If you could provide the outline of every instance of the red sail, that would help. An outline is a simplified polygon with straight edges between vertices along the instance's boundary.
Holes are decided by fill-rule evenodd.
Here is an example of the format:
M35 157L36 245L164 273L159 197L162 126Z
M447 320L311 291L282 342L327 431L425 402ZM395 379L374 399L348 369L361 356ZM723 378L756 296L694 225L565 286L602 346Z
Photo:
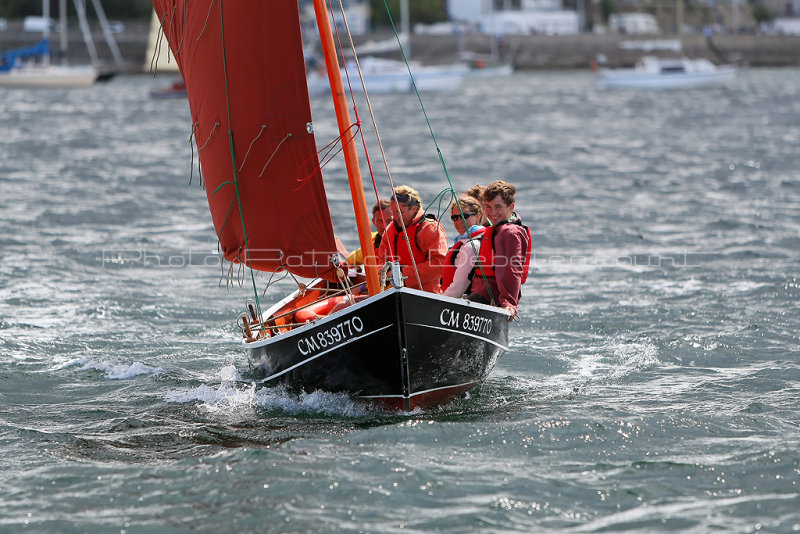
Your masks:
M285 268L301 276L332 276L331 256L336 252L335 240L320 169L309 104L297 0L153 0L155 10L186 84L193 124L193 132L214 224L225 258L234 262L245 262L257 270L272 271Z

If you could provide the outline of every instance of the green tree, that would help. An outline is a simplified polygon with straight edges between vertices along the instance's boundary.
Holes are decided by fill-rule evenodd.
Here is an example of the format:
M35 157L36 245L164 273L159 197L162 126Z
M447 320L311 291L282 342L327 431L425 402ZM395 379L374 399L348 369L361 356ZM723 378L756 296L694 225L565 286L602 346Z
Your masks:
M445 2L445 0L409 0L409 13L410 19L409 24L412 28L415 23L431 24L448 20ZM370 8L373 28L386 27L391 27L389 15L387 13L387 6L396 27L400 28L400 0L370 0Z
M601 9L603 20L607 23L611 14L613 14L617 12L616 4L614 0L601 0L600 5L601 5Z
M763 23L772 21L774 19L774 15L760 2L751 2L751 10L754 21L759 25Z

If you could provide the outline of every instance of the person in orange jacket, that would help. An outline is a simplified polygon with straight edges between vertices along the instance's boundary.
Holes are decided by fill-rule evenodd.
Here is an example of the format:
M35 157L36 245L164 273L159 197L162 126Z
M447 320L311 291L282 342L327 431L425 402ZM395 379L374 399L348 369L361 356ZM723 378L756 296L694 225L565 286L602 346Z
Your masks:
M422 207L419 193L408 185L397 186L390 200L393 220L387 227L379 248L376 254L379 266L389 261L397 261L401 264L406 287L424 290L435 293L441 293L442 264L448 249L445 230L435 216L426 213Z

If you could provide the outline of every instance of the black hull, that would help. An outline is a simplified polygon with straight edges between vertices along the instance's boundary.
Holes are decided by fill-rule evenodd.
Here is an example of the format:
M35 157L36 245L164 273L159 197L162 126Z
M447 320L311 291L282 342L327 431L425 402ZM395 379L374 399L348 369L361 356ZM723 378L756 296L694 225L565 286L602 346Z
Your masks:
M508 315L501 309L409 289L392 289L320 320L275 337L245 344L252 369L263 375L265 385L284 384L294 390L339 392L376 401L392 409L409 411L446 403L461 395L484 380L501 354L507 349Z

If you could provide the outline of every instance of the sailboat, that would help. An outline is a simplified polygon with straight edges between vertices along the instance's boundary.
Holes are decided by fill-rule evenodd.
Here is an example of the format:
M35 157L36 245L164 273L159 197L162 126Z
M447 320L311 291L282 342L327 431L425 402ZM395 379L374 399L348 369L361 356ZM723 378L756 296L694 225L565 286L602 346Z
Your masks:
M690 59L685 57L673 58L663 58L655 56L642 56L633 68L623 69L597 69L597 86L603 88L640 89L680 89L723 86L733 81L737 74L737 67L730 65L717 66L705 58Z
M94 83L98 75L97 70L92 66L79 66L57 65L50 62L50 12L48 0L43 0L43 16L44 22L42 40L34 46L20 48L7 51L0 55L0 87L38 87L57 88L88 87Z
M441 65L423 65L418 62L411 61L411 44L409 24L409 0L401 0L401 30L398 39L402 45L402 51L405 61L372 56L366 56L358 62L348 61L342 71L342 77L353 79L363 79L363 86L359 83L352 85L353 92L362 92L364 85L368 92L375 94L382 93L409 93L415 90L421 92L444 92L456 90L470 71L469 66L463 62ZM311 70L308 75L309 90L313 94L321 94L329 91L326 73L320 70ZM397 42L389 43L393 49L397 49ZM413 72L414 79L412 82L410 70ZM377 50L377 43L372 46Z
M364 257L368 298L337 311L301 321L300 311L351 298L350 281L340 263L321 170L309 101L297 0L195 0L152 0L172 52L185 81L192 120L192 129L214 224L222 254L230 263L248 267L255 295L238 321L249 363L260 384L268 387L280 385L296 390L342 393L396 410L410 411L444 404L463 395L484 380L508 344L508 313L504 309L407 288L398 264L377 268L365 197L337 55L324 0L314 2L355 215L355 223ZM253 271L287 272L300 281L296 290L265 311L261 309Z

